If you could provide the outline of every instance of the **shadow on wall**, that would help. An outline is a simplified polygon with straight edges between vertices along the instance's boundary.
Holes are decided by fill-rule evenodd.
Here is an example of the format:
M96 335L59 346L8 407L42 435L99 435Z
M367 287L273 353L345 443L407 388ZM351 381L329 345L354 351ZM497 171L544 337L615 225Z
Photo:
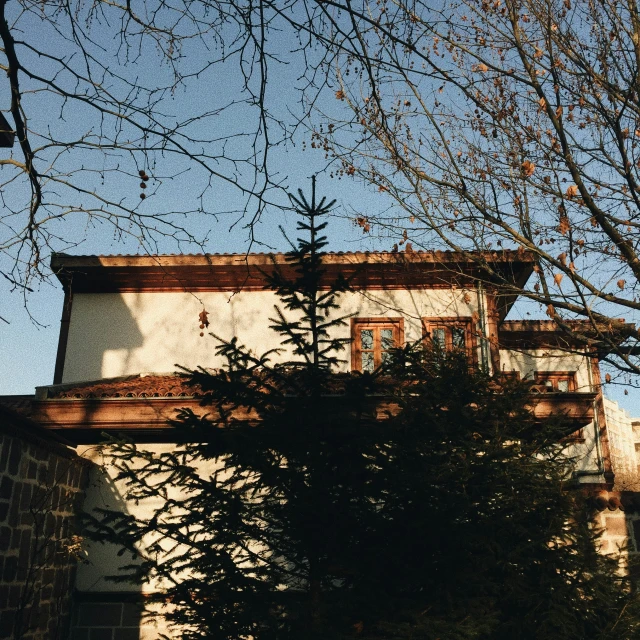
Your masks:
M274 304L281 304L272 291L242 293L233 297L223 292L207 292L195 297L183 292L79 294L74 298L63 375L63 382L79 382L142 372L165 372L174 370L175 363L194 368L198 366L216 366L215 343L207 335L210 330L229 340L235 335L247 347L259 352L281 346L279 337L269 329ZM405 316L408 340L417 340L422 337L421 318L441 316L471 318L476 308L476 296L472 289L397 289L353 292L342 296L336 315L351 314L368 317ZM201 332L197 318L204 305L209 313L210 327ZM345 327L342 334L348 338L349 328Z
M110 582L106 576L118 574L118 567L133 563L130 553L119 555L120 547L114 544L92 542L84 539L85 560L78 568L75 584L71 640L93 640L97 638L113 640L137 640L141 638L158 638L157 630L147 635L141 630L144 605L140 584ZM98 508L110 509L128 513L127 505L105 467L100 447L85 448L82 456L96 463L92 468L84 504L84 512L91 514Z
M63 382L97 380L103 378L105 353L110 352L119 353L126 366L134 350L142 346L144 342L143 337L133 312L120 294L110 294L90 295L76 295L73 304L70 331L68 339L63 372Z

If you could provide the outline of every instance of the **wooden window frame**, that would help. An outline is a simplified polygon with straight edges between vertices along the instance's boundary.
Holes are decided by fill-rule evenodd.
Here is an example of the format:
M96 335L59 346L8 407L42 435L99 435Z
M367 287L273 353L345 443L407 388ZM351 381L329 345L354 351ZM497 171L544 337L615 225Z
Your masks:
M431 339L431 330L438 328L444 328L450 330L446 332L445 341L445 350L449 351L453 350L452 337L450 329L455 327L463 328L465 337L465 351L470 357L473 364L478 365L478 347L477 336L473 329L473 320L471 317L467 318L462 318L457 315L452 317L426 317L422 318L422 332L424 340Z
M552 385L552 389L546 392L569 393L577 391L576 375L576 371L552 371L548 372L542 371L534 371L534 381L537 386L546 386L546 381L551 381ZM568 380L568 390L565 392L558 391L558 382L562 380Z
M369 329L374 329L374 369L376 369L381 365L382 354L380 346L379 330L388 328L392 329L396 347L402 347L404 344L404 318L398 317L355 317L351 319L351 367L352 371L358 371L362 372L361 363L362 352L360 330Z

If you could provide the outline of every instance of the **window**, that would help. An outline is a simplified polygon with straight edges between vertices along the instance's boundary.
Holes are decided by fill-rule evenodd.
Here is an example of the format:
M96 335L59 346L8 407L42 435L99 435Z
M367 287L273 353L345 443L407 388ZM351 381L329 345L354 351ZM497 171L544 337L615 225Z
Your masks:
M352 369L364 372L372 372L389 358L391 350L402 345L404 338L403 318L352 318Z
M423 336L430 339L436 347L446 351L459 350L463 350L471 356L475 356L475 337L471 329L472 327L471 320L461 319L457 318L427 318L423 319Z
M576 389L575 372L560 371L554 372L535 372L536 390L540 392L574 392Z

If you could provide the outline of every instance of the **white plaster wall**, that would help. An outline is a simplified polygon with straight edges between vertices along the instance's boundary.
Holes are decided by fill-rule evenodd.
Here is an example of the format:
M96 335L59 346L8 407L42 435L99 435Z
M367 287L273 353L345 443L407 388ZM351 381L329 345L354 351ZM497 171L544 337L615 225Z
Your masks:
M78 294L74 295L62 382L78 382L145 372L163 373L176 370L176 364L192 368L199 366L216 367L224 364L215 355L216 341L207 334L211 331L226 339L237 336L240 341L259 354L280 346L280 337L269 328L269 318L274 316L274 306L280 301L272 291L238 293L210 292L196 294L176 292L154 293ZM340 307L335 316L351 314L363 317L405 317L405 340L418 340L422 334L420 318L441 316L470 317L477 311L477 296L475 290L453 289L430 289L426 290L399 290L346 293L339 299ZM198 315L204 307L209 313L210 328L200 337ZM337 331L342 337L350 337L349 325ZM345 360L351 360L348 348L344 353ZM348 361L344 366L345 370L350 366Z
M156 509L162 506L162 499L147 498L143 500L124 500L127 488L125 480L116 480L117 468L110 464L109 445L80 445L77 450L78 454L94 463L85 497L83 508L87 513L92 513L94 509L107 509L135 515L139 519L150 517ZM82 592L115 592L132 591L145 593L162 590L162 583L158 581L146 583L142 585L109 581L106 576L117 575L119 568L132 563L131 553L118 554L120 547L116 545L97 543L86 540L83 543L84 561L78 565L75 587ZM149 451L159 454L176 452L176 445L172 443L138 444L138 450ZM208 476L215 471L215 464L206 461L201 467L203 476ZM169 498L179 499L183 493L179 486L173 486L168 493ZM148 537L140 547L141 553L153 540ZM171 513L178 517L181 513L175 508Z
M533 379L534 372L570 371L576 373L576 391L581 392L587 392L596 391L593 384L590 359L578 353L568 353L560 350L546 349L533 349L516 351L500 350L501 369L506 372L515 371L519 372L522 378ZM584 442L575 443L568 448L567 454L575 460L575 470L578 474L579 481L585 483L604 482L604 477L596 473L600 468L601 454L599 447L596 422L592 422L583 429Z
M638 462L635 449L636 435L633 428L632 421L636 420L624 409L619 406L617 402L604 397L604 405L613 469L616 476L616 488L624 490L626 485L638 483Z
M535 371L545 372L562 371L576 372L576 390L580 392L590 392L592 388L591 372L589 359L581 354L564 352L560 350L546 349L529 349L516 351L500 350L500 356L501 370L505 372L518 371L523 379L527 378L532 379Z

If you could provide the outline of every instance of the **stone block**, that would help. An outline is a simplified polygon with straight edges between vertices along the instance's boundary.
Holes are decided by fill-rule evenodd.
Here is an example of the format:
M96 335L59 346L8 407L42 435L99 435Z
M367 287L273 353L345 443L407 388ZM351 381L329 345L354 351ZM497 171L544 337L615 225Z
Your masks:
M9 511L9 503L7 502L2 501L1 503L0 501L0 522L4 522L7 519Z
M31 530L24 530L21 537L19 550L18 561L19 570L18 571L18 579L22 580L26 579L28 569L29 569L31 557Z
M14 528L18 526L20 522L20 495L22 487L21 484L23 483L16 483L12 500L10 504L9 512L7 521L10 527Z
M90 631L90 637L89 635L90 640L113 640L113 628L91 628Z
M84 628L78 629L78 628L73 630L72 637L71 635L72 640L89 640L89 630L88 628Z
M13 551L18 549L20 545L21 535L21 530L17 528L14 528L12 534L10 547Z
M22 489L20 503L20 509L23 511L28 511L31 504L31 485L24 483Z
M55 517L49 510L45 517L44 534L48 537L53 536L55 529Z
M47 478L46 482L49 487L53 487L57 484L58 478L57 471L57 467L58 459L55 457L53 455L49 461L47 472Z
M6 551L9 549L11 538L11 528L4 526L0 528L0 551Z
M9 607L13 609L17 608L22 594L22 590L21 586L14 585L9 587Z
M3 476L0 482L0 499L5 500L10 500L12 493L14 484L14 480L7 476Z
M9 610L4 610L0 615L0 638L9 638L13 637L13 629L14 625L15 613Z
M8 454L10 449L10 439L6 436L0 436L0 473L2 473L6 470L8 458Z
M37 473L38 467L36 462L32 460L28 462L27 476L28 478L34 480L37 478Z
M52 585L48 584L45 584L41 589L39 593L40 593L40 597L42 601L46 601L48 602L52 597L53 593L53 589Z
M11 449L8 460L8 470L11 475L17 475L19 471L20 467L20 463L22 458L23 448L21 441L17 439L13 439L11 446Z
M18 558L15 556L10 556L5 559L5 564L3 574L3 581L8 583L12 582L16 579L18 563Z

